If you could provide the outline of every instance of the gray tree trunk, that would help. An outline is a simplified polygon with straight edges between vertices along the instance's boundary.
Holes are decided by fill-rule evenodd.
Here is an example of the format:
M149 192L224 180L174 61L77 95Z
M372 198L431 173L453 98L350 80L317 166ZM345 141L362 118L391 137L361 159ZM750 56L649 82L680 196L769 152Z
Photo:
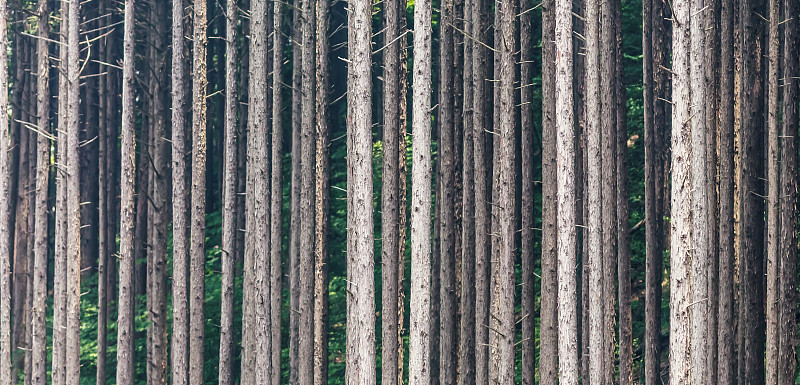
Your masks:
M522 284L521 301L522 314L521 327L522 336L521 351L521 370L523 385L535 385L535 379L535 304L536 298L534 278L534 180L534 155L533 84L533 37L531 33L533 26L533 13L527 10L533 5L526 1L520 1L520 26L519 35L521 67L520 72L520 93L521 111L520 115L521 137L520 147L521 159L521 199L521 245ZM468 179L465 171L464 178L466 195L468 181L474 180L471 175ZM465 235L465 260L468 246ZM464 226L468 225L468 218L464 215ZM467 146L465 134L465 159ZM465 170L467 165L465 160Z
M290 375L289 380L291 385L298 385L299 316L300 274L300 223L301 167L301 153L302 79L302 12L300 8L301 0L294 0L293 21L292 52L292 100L291 104L292 132L291 198L289 255L290 263L290 321Z
M275 1L273 12L273 54L272 67L273 71L272 96L272 131L271 186L270 255L271 261L270 282L271 306L270 310L272 330L271 343L272 367L272 376L271 383L276 385L280 383L281 369L280 361L281 357L281 327L282 279L283 271L281 266L282 254L282 230L283 186L282 181L283 165L283 97L282 99L284 45L283 24L283 4Z
M781 5L779 0L769 0L768 45L767 102L767 187L768 185L766 204L767 239L766 250L767 254L766 277L766 355L765 363L766 373L766 384L778 384L779 331L780 298L779 269L779 236L780 232L779 217L780 195L779 152L779 85L780 47L781 49L779 26L781 14Z
M10 251L9 204L9 199L1 199L0 204L0 383L6 384L11 383L11 340L10 319L11 315L10 270ZM0 194L5 197L10 196L10 179L9 174L10 170L9 151L9 125L7 114L0 114ZM6 111L8 107L8 79L7 66L3 65L0 68L0 110ZM6 0L0 0L0 21L5 25L7 21L7 5ZM0 45L7 46L7 28L0 28ZM7 50L0 50L0 63L7 63Z
M414 132L412 143L413 164L412 173L411 248L411 296L409 348L409 383L414 384L429 384L431 379L429 357L431 348L429 343L430 325L430 315L431 219L431 127L430 119L431 99L431 44L432 36L431 13L431 4L429 0L423 0L416 3L414 9L414 37L413 90L412 125Z
M374 242L373 226L372 152L371 128L372 124L371 112L372 88L371 82L372 50L371 42L372 2L368 0L357 0L349 3L348 26L348 55L349 59L347 84L348 106L348 120L347 183L348 187L347 202L347 271L348 285L346 354L348 358L345 381L349 385L372 385L376 384L375 361L375 303L373 246Z

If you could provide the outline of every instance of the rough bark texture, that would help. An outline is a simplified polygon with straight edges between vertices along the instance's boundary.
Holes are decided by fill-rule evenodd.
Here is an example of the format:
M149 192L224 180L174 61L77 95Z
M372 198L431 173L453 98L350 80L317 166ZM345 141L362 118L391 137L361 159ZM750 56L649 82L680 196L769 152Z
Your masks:
M135 170L136 159L134 139L134 100L133 96L134 78L134 0L126 0L124 16L123 71L122 88L122 95L121 164L120 242L119 294L118 307L117 362L116 383L122 385L132 385L134 380L133 347L133 310L134 306L133 287L134 262L133 257Z
M368 0L357 0L349 3L348 26L348 55L349 59L347 84L348 106L348 123L347 180L348 184L347 205L347 274L348 280L346 353L348 360L345 376L345 383L353 385L372 385L376 384L375 361L375 325L374 252L372 180L371 100L372 58L371 38L372 34L371 21L372 2Z
M205 326L204 308L205 302L205 264L206 152L206 118L207 102L206 91L207 87L206 56L208 42L207 33L207 7L206 0L195 0L193 7L193 51L192 76L193 80L192 95L192 139L191 218L190 241L189 335L189 383L198 384L204 382L204 348Z
M404 39L405 25L400 23L402 1L387 1L384 6L383 18L386 30L385 47L383 58L383 97L383 146L384 150L382 176L382 230L382 288L382 371L381 376L382 384L400 384L402 379L397 377L402 363L399 359L401 344L398 311L404 305L396 299L401 291L399 272L403 260L399 244L400 188L399 163L402 159L395 153L400 147L400 131L400 107L398 101L400 97L400 84L406 80L400 78L401 43L399 39Z
M49 38L49 17L47 0L40 0L37 9L38 20L37 61L37 103L38 127L39 133L37 137L35 188L35 225L34 268L32 272L33 282L32 290L33 294L30 323L32 367L30 375L30 385L45 385L47 381L46 373L47 357L46 305L47 298L48 241L48 195L50 164L50 140L46 135L50 134L49 118L50 114L49 59L49 44L45 38ZM0 139L5 141L5 136L1 134ZM98 352L98 366L100 363L100 356Z
M464 74L463 117L462 178L463 184L462 199L462 223L461 232L462 246L460 306L459 361L458 382L465 385L475 384L475 296L476 289L475 284L475 183L474 146L473 141L475 125L474 116L473 53L475 42L467 37L464 41ZM470 36L474 36L472 16L478 0L467 0L464 5L464 32Z
M797 206L798 178L797 173L798 153L798 135L797 130L800 119L798 112L798 97L800 93L800 48L798 44L800 37L800 22L797 17L800 7L797 1L787 0L784 4L784 15L795 15L784 23L783 74L783 124L781 128L781 156L780 217L779 253L780 259L780 290L781 300L780 307L778 373L778 384L791 384L795 382L796 367L796 355L795 350L797 295L796 291L797 253Z
M778 333L780 301L779 270L779 205L780 184L779 163L779 91L780 39L779 30L781 1L777 0L769 0L768 45L767 102L767 174L766 225L767 239L766 250L767 254L766 275L766 355L765 363L766 375L766 383L773 384L778 384L778 346L780 337Z
M299 300L297 309L299 313L298 358L298 385L311 385L313 381L314 368L313 364L314 346L313 324L314 320L313 308L314 268L314 250L315 180L314 176L315 156L315 67L316 1L304 0L302 11L302 92L301 125L301 170L299 252Z
M329 154L330 140L330 129L328 113L329 97L329 48L328 41L330 4L328 0L317 1L316 18L316 73L315 120L316 124L315 189L315 208L314 287L314 324L313 328L314 356L314 375L313 380L315 385L323 385L328 383L328 340L329 328L328 324L329 268L330 198L330 158Z
M718 77L720 49L719 44L719 19L720 1L716 0L706 1L708 8L704 13L705 17L704 30L706 39L704 51L704 68L706 89L705 104L707 171L706 188L708 207L706 207L708 232L708 300L706 307L708 318L706 336L708 346L706 367L708 383L718 383L717 374L718 341L716 337L718 325L719 271L719 247L718 194L717 190L718 182L718 163L717 146L719 129L717 116L719 108L718 95Z
M557 213L554 205L544 204L542 208L542 249L541 264L542 268L541 295L540 355L539 362L540 381L542 385L555 385L557 376L557 285L556 258L557 236L556 227ZM555 76L555 0L544 0L542 8L542 80L542 202L552 202L556 200L556 173L555 86L554 82Z
M578 354L578 344L577 340L578 330L577 307L576 255L575 164L574 135L575 133L573 103L572 1L568 0L557 0L555 13L556 19L555 41L556 51L556 85L555 89L556 103L557 199L558 289L558 314L559 334L558 338L559 366L559 384L570 385L577 385L579 381Z
M290 269L290 302L291 306L290 317L290 384L296 385L298 380L299 317L300 273L300 214L301 206L300 202L301 188L301 145L302 139L301 135L302 97L302 11L299 6L302 0L294 0L293 27L292 100L292 134L291 199L290 226L291 232L289 249Z
M765 15L766 8L763 0L741 0L739 7L741 65L740 69L741 85L740 165L739 198L741 206L739 241L739 281L738 358L739 384L757 385L764 384L765 363L764 272L764 199L764 143L765 129L764 101L765 91L762 82L765 48L763 21L758 15Z
M535 321L536 295L534 285L534 183L534 155L533 84L533 38L530 32L533 27L533 12L527 11L533 5L526 1L521 1L519 37L521 65L520 76L520 106L521 140L520 145L521 161L521 196L520 200L521 220L521 247L522 283L521 302L522 312L521 329L522 335L521 354L522 385L535 385ZM466 170L464 176L466 194L467 185L474 177L466 175ZM469 246L465 235L465 258ZM469 220L465 214L463 223L466 227ZM466 159L467 138L465 134L465 159ZM465 97L467 90L465 82Z
M439 145L440 187L441 197L437 197L440 204L439 239L440 244L439 295L440 306L439 317L439 384L451 384L456 382L458 357L457 352L456 304L455 269L455 217L454 213L455 185L455 170L454 115L454 106L455 102L453 85L454 45L453 33L454 5L452 0L444 0L441 5L440 44L440 57L438 125L440 137Z
M8 216L9 212L9 199L1 199L0 204L0 383L11 383L11 341L10 320L11 316L10 269L10 232ZM9 133L8 114L0 114L0 195L6 197L10 196L10 179L9 174L10 170L9 153ZM7 66L3 65L0 68L0 110L6 111L8 107L8 87ZM0 0L0 22L5 25L7 21L7 8L6 0ZM7 43L7 28L0 28L0 45L5 47ZM0 50L0 63L7 63L7 50Z
M432 36L431 13L431 4L429 0L423 0L415 3L414 12L414 34L413 93L412 122L413 131L412 142L413 166L412 170L411 247L411 297L409 349L409 382L413 384L429 384L431 379L429 357L431 347L429 343L430 327L430 302L431 232L431 126L430 119L431 97L431 44Z
M186 114L184 80L185 72L184 49L184 9L182 0L177 0L172 3L172 90L172 159L173 269L172 283L173 297L173 325L171 351L171 377L174 385L188 385L188 339L189 335L188 322L188 238L187 217L188 211L186 167L186 154L185 122Z
M670 383L677 384L691 384L691 353L690 349L692 316L690 304L692 300L691 288L692 269L691 206L685 202L692 202L691 168L692 118L690 93L691 87L690 55L691 49L690 16L692 11L690 1L686 0L674 3L673 48L673 58L672 73L673 78L672 155L673 162L671 195L672 209L671 217L670 278Z
M116 255L116 249L111 247L117 242L111 242L113 230L110 230L113 216L112 212L114 197L108 193L110 186L109 179L110 173L109 161L111 157L109 137L109 118L110 114L108 92L111 86L111 76L107 75L99 78L98 100L99 104L98 115L99 124L98 131L98 161L99 171L97 177L97 183L99 188L98 201L98 265L97 332L97 358L96 385L105 385L108 342L108 305L109 301L108 282L109 263L115 263L115 259L109 259L109 255ZM99 60L108 62L108 39L106 38L99 43ZM99 2L99 14L105 14L107 6L106 0ZM48 116L48 114L43 114L40 111L39 116ZM49 91L40 94L49 95Z
M281 316L282 294L282 277L283 271L281 267L282 253L282 230L283 186L282 181L283 165L283 100L282 96L284 48L283 21L283 4L275 1L273 12L273 54L272 67L273 71L272 94L272 170L271 191L270 251L271 261L270 282L271 306L270 310L271 316L272 334L271 338L272 348L271 354L272 384L279 384L281 372Z
M238 5L236 0L228 0L226 6L226 15L225 90L225 144L223 193L222 246L223 253L222 258L220 339L219 364L219 385L229 385L233 384L232 373L232 367L234 288L235 263L239 251L236 249L235 236L237 229L235 221L236 209L237 157L237 114L238 110L237 63L237 43Z
M732 102L734 98L734 32L734 15L732 2L722 1L720 15L720 36L719 141L719 264L718 330L717 340L722 342L718 347L717 382L725 385L734 384L736 380L735 364L734 323L735 258L734 251L734 107Z

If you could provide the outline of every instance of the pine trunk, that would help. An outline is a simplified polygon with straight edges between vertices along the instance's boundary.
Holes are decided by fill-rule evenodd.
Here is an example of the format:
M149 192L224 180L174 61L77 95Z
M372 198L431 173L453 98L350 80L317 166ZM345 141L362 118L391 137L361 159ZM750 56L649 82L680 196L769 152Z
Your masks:
M294 0L292 50L292 100L291 104L292 130L291 200L289 257L290 261L290 313L290 375L289 380L291 385L297 385L299 372L299 320L300 282L301 203L301 157L302 135L301 131L302 101L302 19L301 0Z
M778 384L779 328L780 301L779 270L779 205L780 184L779 163L779 88L780 43L779 26L781 13L779 0L769 0L768 45L767 102L767 179L766 220L767 224L766 307L766 357L765 361L766 375L766 383L773 384Z
M9 211L9 199L1 199L0 204L0 383L6 384L11 383L11 332L10 328L11 308L10 277L10 232L8 215ZM9 129L8 114L0 114L0 195L6 197L10 196L10 165L8 147ZM0 68L0 110L6 111L8 107L8 89L7 66L3 65ZM0 0L0 21L5 25L7 21L7 5L6 0ZM0 45L7 46L7 28L0 28ZM0 50L0 63L7 63L7 50Z
M270 283L271 304L270 312L271 316L272 334L271 338L272 374L271 384L276 385L280 383L281 373L281 329L282 281L282 230L283 186L282 182L283 166L283 100L282 96L284 48L283 21L283 4L275 1L273 12L273 23L274 27L273 42L273 55L272 66L273 70L272 97L272 122L271 187L270 256L271 260Z

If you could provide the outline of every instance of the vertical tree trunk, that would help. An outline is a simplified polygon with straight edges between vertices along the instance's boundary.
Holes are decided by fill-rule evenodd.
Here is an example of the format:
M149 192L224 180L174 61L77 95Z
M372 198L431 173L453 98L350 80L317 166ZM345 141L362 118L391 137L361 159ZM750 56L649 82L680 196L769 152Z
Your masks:
M557 265L558 277L558 319L559 329L558 342L559 384L570 385L577 385L579 377L577 334L578 336L576 267L575 169L573 92L572 13L572 2L568 0L557 0L555 14L556 80L555 78L557 178L557 243L558 261ZM508 23L513 22L510 15ZM501 93L501 109L503 104ZM508 84L509 90L513 86Z
M531 31L533 27L533 12L528 10L532 5L526 1L521 1L519 12L521 12L519 33L521 54L520 87L521 112L520 117L521 129L520 158L521 166L521 248L522 284L521 302L522 312L521 330L522 334L521 353L522 385L535 385L535 306L536 296L534 283L534 151L533 146L534 142L533 135L534 126L533 115L533 42ZM468 179L465 171L465 192L467 182L473 179L471 175ZM465 154L467 144L465 135ZM465 214L465 226L468 219ZM467 241L465 236L465 247Z
M372 178L371 101L371 70L372 2L368 0L357 0L349 4L348 29L349 58L347 86L348 104L348 123L347 180L348 184L347 205L348 209L347 222L347 272L348 282L347 319L348 331L346 339L348 361L345 382L352 385L368 385L376 383L375 366L375 306L372 202L373 198Z
M192 146L191 215L190 249L189 352L189 384L199 384L204 382L204 353L205 321L204 313L205 295L205 247L206 145L206 111L207 107L206 90L208 81L206 74L207 31L207 8L206 0L195 0L193 7L193 60L192 69L193 79L192 98L193 104L192 113L193 117L192 130L193 142Z
M316 1L304 0L302 16L302 57L301 162L299 266L299 300L297 309L299 313L298 358L298 385L309 385L313 384L314 364L314 338L313 331L314 315L313 311L314 307L313 291L314 285L314 248L315 180L314 176L315 154L315 47L316 21Z
M133 296L134 252L133 238L134 226L135 161L134 132L134 97L133 93L134 79L134 16L135 4L134 0L126 0L124 11L123 86L122 93L121 188L119 296L118 307L117 358L117 367L116 380L119 385L132 385L134 380L133 345L133 314L134 300Z
M800 118L798 111L798 97L800 93L800 48L797 43L800 38L800 23L797 18L800 6L796 1L784 1L784 13L785 17L783 59L783 122L780 141L781 147L780 192L780 223L781 229L779 237L780 279L780 294L782 298L780 308L778 372L778 384L790 384L794 382L796 371L796 356L795 349L797 296L796 292L797 252L797 199L798 179L797 172L798 154L798 138L797 129Z
M398 324L397 329L398 350L397 361L398 365L397 378L397 383L401 385L404 381L404 355L405 347L404 338L405 330L404 325L405 315L405 287L404 283L406 258L406 238L408 218L407 207L407 132L408 119L407 115L408 103L408 52L407 44L408 40L407 11L407 2L399 1L397 5L400 16L399 26L405 34L398 42L400 54L399 73L399 94L398 99L399 111L397 156L398 160L398 226L399 230L398 237L398 276L397 311Z
M411 303L409 347L409 382L415 384L429 384L431 379L429 363L430 346L428 337L430 332L430 294L431 240L430 236L431 222L431 128L430 118L431 98L431 44L432 36L431 13L431 4L429 0L423 0L415 3L414 12L414 37L413 90L412 125L414 132L412 139L413 168L412 173L411 248Z
M692 9L690 0L674 2L673 48L672 83L673 90L672 97L673 104L672 125L672 189L671 193L672 211L671 215L670 284L670 382L677 384L691 384L690 372L692 355L690 350L692 314L690 304L693 298L691 292L692 264L692 206L685 203L692 202L691 166L692 122L699 119L692 120L691 101L691 34L690 30Z
M50 132L49 118L50 114L49 61L49 23L49 14L47 0L40 0L36 11L38 16L37 65L37 105L38 127L36 159L35 192L35 236L33 282L33 305L31 309L31 321L30 326L32 343L31 350L32 361L31 384L36 385L46 385L47 343L46 318L48 251L48 195L50 164L50 140L47 136ZM0 140L5 141L5 130Z
M708 317L706 337L708 344L707 361L708 383L718 384L717 370L718 366L717 362L719 345L717 338L719 290L719 247L718 194L717 190L718 182L717 176L718 172L717 139L719 128L717 117L719 108L718 95L718 77L720 49L719 44L719 22L720 2L716 0L706 1L707 6L704 29L706 39L704 53L704 66L706 90L705 99L705 105L707 169L706 188L708 206L706 210L708 221L708 300L706 307Z
M397 299L401 290L399 272L399 265L403 263L399 242L399 191L399 167L400 157L395 153L400 147L400 107L398 103L400 95L400 83L406 79L400 79L400 41L395 40L404 38L405 32L400 23L401 1L386 1L384 8L384 22L386 30L385 47L383 58L384 77L383 86L383 118L383 146L384 150L382 176L382 244L382 323L382 384L400 384L402 379L398 379L398 372L403 363L397 358L403 343L400 339L398 310L402 304Z
M317 1L316 18L316 92L315 101L316 117L315 192L315 212L314 280L313 323L314 363L313 384L318 385L328 384L328 305L329 281L328 277L330 253L329 254L330 210L330 162L329 158L330 132L328 113L329 99L329 48L328 44L329 22L329 10L330 4L328 0Z
M766 203L767 238L766 293L766 357L765 361L766 375L766 383L778 384L778 369L779 321L780 307L779 264L779 205L780 184L779 163L779 127L778 116L780 112L778 83L780 59L780 45L779 26L781 13L779 0L769 0L768 45L767 101L767 165L768 187Z
M717 342L719 340L717 376L718 384L725 385L734 384L736 380L734 348L734 292L735 288L734 229L734 98L734 17L733 2L722 1L720 13L720 29L719 128L719 272L718 327Z
M439 293L440 308L439 315L439 384L451 384L456 382L457 363L458 361L456 339L456 314L457 310L455 280L455 235L454 230L455 220L453 199L455 199L454 179L455 165L455 145L453 137L454 123L453 66L454 46L453 41L454 5L452 0L446 0L441 3L440 26L440 77L438 119L439 123L440 143L439 141L440 191L441 197L437 197L440 204L440 265L439 274L440 278Z
M229 385L233 384L232 371L232 362L234 303L234 286L235 262L238 258L238 252L235 242L235 236L237 229L235 222L236 208L237 160L237 129L238 95L237 78L238 54L237 49L238 5L236 0L227 0L226 11L225 96L225 158L224 162L222 242L223 253L222 258L220 340L219 367L219 385Z
M467 37L464 41L464 62L463 137L462 180L463 184L462 197L462 254L460 304L459 361L458 382L465 385L475 385L475 345L475 295L476 291L475 280L475 189L474 137L475 123L474 117L473 53L475 42ZM478 0L467 0L464 5L464 32L470 36L474 36L473 20L472 16Z
M765 347L764 292L764 203L763 198L764 194L764 135L764 98L765 92L762 81L764 73L762 56L766 54L764 47L763 21L758 15L764 15L766 9L764 0L741 0L739 8L741 67L741 101L740 168L739 197L741 207L739 241L739 287L738 354L739 384L761 385L765 383L764 351Z
M292 80L292 149L291 184L290 241L289 249L290 269L290 385L297 385L299 372L299 315L300 287L300 231L301 221L300 214L301 206L300 202L301 188L301 154L302 138L301 134L302 98L302 19L301 0L294 0L292 49L293 47Z
M242 370L244 384L264 384L271 380L271 342L269 290L270 259L268 254L269 236L268 226L270 203L264 198L269 197L269 161L267 143L267 99L263 93L267 88L268 71L267 62L268 40L267 15L266 2L251 2L251 22L249 92L249 134L247 140L247 214L244 275L246 307L243 322L244 332Z
M515 326L514 307L514 246L515 224L514 218L515 166L514 82L514 57L515 1L505 0L499 4L499 24L496 29L495 44L499 57L494 77L499 80L499 87L497 104L498 124L495 128L499 141L495 141L495 152L500 160L494 173L498 176L496 190L498 195L494 197L493 217L498 221L492 223L492 232L497 239L499 255L493 258L497 265L492 265L492 289L489 339L492 365L491 372L493 383L510 384L514 379L514 330Z
M107 192L111 185L109 181L109 161L110 155L109 128L109 112L108 93L111 86L111 76L107 74L99 79L98 100L99 104L98 113L98 163L99 171L97 176L98 192L98 259L97 340L96 385L104 385L106 380L106 369L108 342L108 332L107 328L108 320L108 265L115 260L108 258L109 254L115 255L111 246L115 241L115 237L110 237L110 218L113 196ZM108 37L99 43L99 60L108 63ZM106 0L99 2L99 14L104 15L107 11Z
M557 263L556 259L557 237L556 223L557 219L557 209L552 205L545 203L542 207L542 253L541 310L539 370L541 385L555 385L557 377L558 338L557 331ZM544 0L542 10L542 122L542 202L554 202L557 198L556 173L555 82L555 18L555 0Z
M184 9L182 0L174 0L172 6L172 148L173 256L173 325L171 355L172 382L176 385L188 385L188 340L189 336L188 315L188 238L187 217L188 211L186 167L186 154L185 122L186 114L184 80L185 72L184 47Z
M0 204L0 383L11 383L11 359L10 304L11 300L10 287L10 264L9 253L10 249L9 208L9 199L1 199ZM9 175L10 167L8 149L9 127L7 114L0 114L0 194L5 197L10 196L10 179ZM8 91L7 66L3 65L0 68L0 110L6 111L8 107ZM7 21L7 5L6 0L0 0L0 21L5 25ZM0 45L7 46L7 28L0 28ZM7 63L7 50L0 50L0 63Z
M282 271L281 264L282 257L283 197L283 186L282 182L283 164L283 100L282 96L284 48L283 21L283 4L275 1L273 11L273 54L272 67L273 71L272 96L272 131L271 186L270 255L271 261L270 282L271 306L270 310L272 330L271 342L272 346L271 357L272 378L271 383L276 385L280 383L281 373L281 335Z

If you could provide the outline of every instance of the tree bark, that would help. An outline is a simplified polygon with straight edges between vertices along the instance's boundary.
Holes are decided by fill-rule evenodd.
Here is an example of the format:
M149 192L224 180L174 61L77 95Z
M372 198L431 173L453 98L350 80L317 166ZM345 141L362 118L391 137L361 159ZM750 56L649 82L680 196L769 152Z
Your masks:
M437 197L440 204L440 239L440 265L439 274L440 278L439 293L440 308L439 314L439 384L451 384L456 382L457 365L458 361L456 340L457 336L456 319L457 310L455 280L455 219L453 202L455 198L455 170L454 115L455 100L453 91L454 41L453 37L454 5L452 0L446 0L441 3L440 26L440 76L438 117L440 138L439 146L440 186L441 197Z
M348 285L346 354L348 358L345 383L353 385L368 385L376 383L375 362L375 301L373 244L374 244L372 207L373 195L372 181L371 98L372 34L371 21L372 1L358 0L349 3L348 26L348 55L349 59L347 84L348 106L348 120L347 183L348 187L347 202L347 269Z
M272 360L271 364L272 372L271 384L280 384L281 372L281 316L282 294L282 276L283 272L281 262L282 258L283 194L282 176L283 172L283 100L282 96L284 48L283 21L283 4L275 1L273 12L273 55L272 66L273 70L272 97L272 150L271 211L270 232L271 240L270 251L271 265L270 278L271 308L270 308L272 331L271 341L272 345Z
M313 332L314 354L314 367L313 380L315 385L323 385L328 383L328 337L329 331L328 322L329 264L330 254L329 249L330 217L330 158L329 154L330 140L330 129L328 113L329 97L329 48L328 43L330 2L326 0L317 2L316 17L316 74L315 115L316 129L315 180L315 214L314 229L315 235L314 260L314 321Z
M190 243L189 334L189 383L198 384L204 382L204 348L205 326L204 306L205 302L205 234L206 158L206 116L207 104L206 91L208 82L206 73L207 31L207 8L206 0L195 0L193 7L193 59L192 70L193 78L192 97L193 105L192 112L193 118L192 127L193 145L192 143L191 218Z
M9 200L3 198L0 202L0 383L11 383L11 346L10 313L11 309L10 276L10 253ZM5 197L10 196L10 165L8 149L9 127L7 114L0 114L0 194ZM3 65L0 68L0 110L6 111L8 107L8 87L7 66ZM6 0L0 0L0 21L5 25L7 21L7 5ZM7 46L7 28L0 28L0 45ZM0 63L6 63L7 57L7 50L0 50Z
M40 0L36 11L38 16L37 27L37 80L37 119L39 133L37 137L35 188L35 236L33 282L33 300L30 323L32 367L30 382L33 385L46 385L47 344L46 317L48 254L48 195L50 164L50 141L47 136L50 132L49 41L49 14L47 0ZM98 366L102 357L98 353ZM0 140L6 141L4 134Z
M520 147L521 177L521 248L522 286L521 299L522 315L521 372L523 385L535 385L535 304L536 298L534 278L534 170L534 146L533 93L533 38L530 32L533 27L533 13L527 9L533 5L526 1L521 1L519 12L521 13L519 34L521 67L520 72L520 94L521 111L520 115L521 137ZM467 181L473 180L473 176L468 177L465 170L464 178L466 194ZM465 236L465 252L472 247ZM468 226L468 217L464 215L464 224ZM465 160L467 146L465 134ZM465 82L465 97L467 87Z
M172 165L173 261L173 326L171 350L171 360L172 380L174 385L188 385L188 340L189 336L188 315L188 243L187 216L188 212L186 166L187 148L185 135L186 107L186 100L184 86L185 67L184 52L184 9L182 0L175 0L172 9L172 63Z
M779 164L779 125L778 116L780 112L778 83L780 59L780 39L779 26L781 13L779 0L769 0L768 47L767 98L767 165L768 187L766 203L767 241L766 250L767 254L766 277L766 355L765 363L766 373L766 383L778 383L779 331L780 298L779 267L779 206L780 183Z
M232 371L232 359L233 337L235 262L238 258L239 250L236 249L235 237L237 230L235 221L236 211L237 155L237 134L238 92L237 81L238 51L237 47L238 5L236 0L227 0L226 9L225 98L225 150L223 191L222 248L223 252L222 256L221 301L219 371L219 385L229 385L233 384Z
M302 138L301 134L302 98L302 42L303 38L302 21L302 11L299 6L303 2L300 0L294 0L292 49L293 64L292 75L292 133L291 200L290 225L291 232L289 250L290 266L290 303L291 307L290 316L290 385L298 385L299 345L299 332L300 268L300 259L301 193L301 147Z
M800 50L797 43L800 38L800 23L797 18L800 7L797 1L784 1L784 15L793 15L792 20L787 16L784 27L783 70L784 83L783 92L783 124L781 128L780 197L780 223L781 229L779 237L780 275L780 294L782 298L780 308L778 374L778 385L794 383L796 371L796 356L795 349L797 296L796 292L797 252L797 192L798 188L797 163L798 136L797 129L800 118L797 101L800 94Z
M736 380L734 349L734 297L735 293L734 216L734 90L734 6L732 2L722 1L720 13L720 40L719 131L719 273L718 326L717 342L719 341L718 353L717 382L722 385L734 384Z
M412 173L411 248L411 303L409 347L409 382L415 384L429 384L431 379L429 357L431 347L429 343L430 327L430 294L431 240L430 236L431 222L431 127L430 119L431 99L431 44L432 36L431 13L431 4L429 0L423 0L415 3L414 12L414 37L413 90L412 125L414 132L412 139L413 168Z
M717 370L718 366L717 362L719 346L717 329L719 288L719 237L718 204L719 200L717 191L718 181L718 164L717 147L719 128L717 114L719 109L718 94L719 81L718 76L720 48L719 43L719 26L720 2L715 0L706 1L707 6L704 29L706 39L704 53L704 66L706 90L705 95L705 105L707 169L706 188L708 206L706 210L708 221L708 301L706 306L708 317L707 330L705 339L708 343L707 360L708 383L718 383Z

